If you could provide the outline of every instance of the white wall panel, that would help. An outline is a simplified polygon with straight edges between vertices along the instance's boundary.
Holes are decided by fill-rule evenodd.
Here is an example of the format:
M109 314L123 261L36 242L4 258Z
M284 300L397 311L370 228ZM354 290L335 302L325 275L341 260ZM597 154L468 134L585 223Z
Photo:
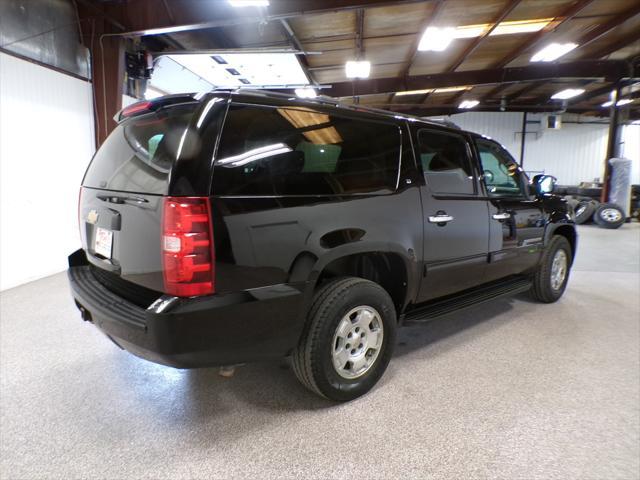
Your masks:
M0 53L0 289L5 289L66 269L66 256L79 246L77 219L77 198L82 176L94 150L92 95L91 83Z
M528 123L525 148L524 167L527 171L541 171L556 176L560 184L576 184L602 177L604 160L606 153L608 134L608 125L605 119L590 118L567 114L563 116L563 122L561 130L545 130L540 135L541 127L539 123ZM522 125L522 113L514 112L466 112L452 115L450 119L462 128L489 136L503 144L519 162ZM625 156L634 159L634 183L640 183L640 148L632 130L637 126L631 126L624 129L623 138L629 138L624 152ZM528 122L539 122L542 116L538 114L528 114ZM579 121L583 123L568 123Z
M503 145L517 161L519 161L520 149L520 134L516 132L521 131L523 114L518 112L467 112L459 114L454 114L449 118L462 129L475 132L490 137Z
M542 171L546 174L556 176L560 185L575 185L583 181L592 181L596 178L602 178L604 161L606 155L608 136L608 125L584 123L578 124L564 122L560 130L543 130L541 135L528 134L525 148L524 167L526 171ZM530 124L527 129L540 131L540 125Z

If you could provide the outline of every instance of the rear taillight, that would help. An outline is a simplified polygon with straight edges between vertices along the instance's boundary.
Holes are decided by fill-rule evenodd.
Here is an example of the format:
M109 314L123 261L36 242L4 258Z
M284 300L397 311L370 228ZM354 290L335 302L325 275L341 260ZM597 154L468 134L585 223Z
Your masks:
M215 293L214 276L214 260L213 235L209 199L205 197L165 197L163 208L162 252L165 293L182 297L206 295Z

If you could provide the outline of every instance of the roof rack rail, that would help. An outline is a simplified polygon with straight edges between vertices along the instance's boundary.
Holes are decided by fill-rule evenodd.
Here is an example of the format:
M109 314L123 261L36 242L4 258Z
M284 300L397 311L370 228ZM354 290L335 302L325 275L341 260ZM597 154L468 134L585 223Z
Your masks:
M371 107L365 105L344 103L336 98L323 95L319 95L313 98L298 99L306 103L328 105L349 110L363 112L367 112L389 116L399 119L404 119L442 125L459 129L461 128L448 120L437 120L419 117L418 116ZM291 99L294 94L289 94L266 89L258 89L241 87L239 88L217 88L212 91L222 91L236 93L246 93L264 96L284 98Z

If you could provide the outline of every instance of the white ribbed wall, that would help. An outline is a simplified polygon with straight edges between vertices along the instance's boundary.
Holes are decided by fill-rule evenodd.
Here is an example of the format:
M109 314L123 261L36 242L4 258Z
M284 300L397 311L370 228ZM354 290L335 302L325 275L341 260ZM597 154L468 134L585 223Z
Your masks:
M77 204L79 187L85 170L94 150L92 91L91 84L0 52L0 289L5 289L64 270L67 262L66 256L79 247L77 219Z
M579 124L567 122L578 121L579 116L571 115L563 115L563 124L561 130L546 130L537 135L533 132L540 132L540 123L528 123L526 139L524 161L524 169L530 172L542 171L558 178L560 184L570 185L602 177L603 163L606 153L608 137L608 125L604 119L582 117ZM507 112L467 112L453 115L449 119L464 129L490 136L505 146L516 160L520 161L520 148L523 113ZM640 184L640 126L633 125L623 128L623 155L634 160L633 168L632 183ZM542 117L538 114L528 114L527 121L538 121ZM587 122L604 122L601 124L585 123Z
M464 112L466 113L456 114L449 117L452 121L463 129L479 133L492 138L500 143L507 148L514 158L519 162L520 148L520 135L515 133L521 130L522 124L522 113L514 112L502 112L498 113L488 112Z

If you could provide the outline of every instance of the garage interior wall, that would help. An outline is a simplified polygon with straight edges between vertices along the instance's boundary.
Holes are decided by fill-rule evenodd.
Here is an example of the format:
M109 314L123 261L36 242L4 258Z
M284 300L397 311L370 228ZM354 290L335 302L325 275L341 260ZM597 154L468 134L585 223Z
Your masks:
M606 154L609 128L607 118L582 117L572 114L562 115L562 127L558 130L541 130L541 114L529 114L527 116L527 130L524 159L524 168L527 172L549 174L555 176L561 185L574 185L584 181L592 181L596 178L602 178L603 170L603 161ZM448 118L462 128L489 136L504 145L516 160L520 161L521 136L523 113L517 112L467 112L453 115ZM640 125L629 125L622 128L622 155L633 160L632 184L640 184L640 139Z
M0 52L0 175L0 291L5 289L64 270L66 266L67 255L79 247L77 203L81 179L95 149L91 83Z

